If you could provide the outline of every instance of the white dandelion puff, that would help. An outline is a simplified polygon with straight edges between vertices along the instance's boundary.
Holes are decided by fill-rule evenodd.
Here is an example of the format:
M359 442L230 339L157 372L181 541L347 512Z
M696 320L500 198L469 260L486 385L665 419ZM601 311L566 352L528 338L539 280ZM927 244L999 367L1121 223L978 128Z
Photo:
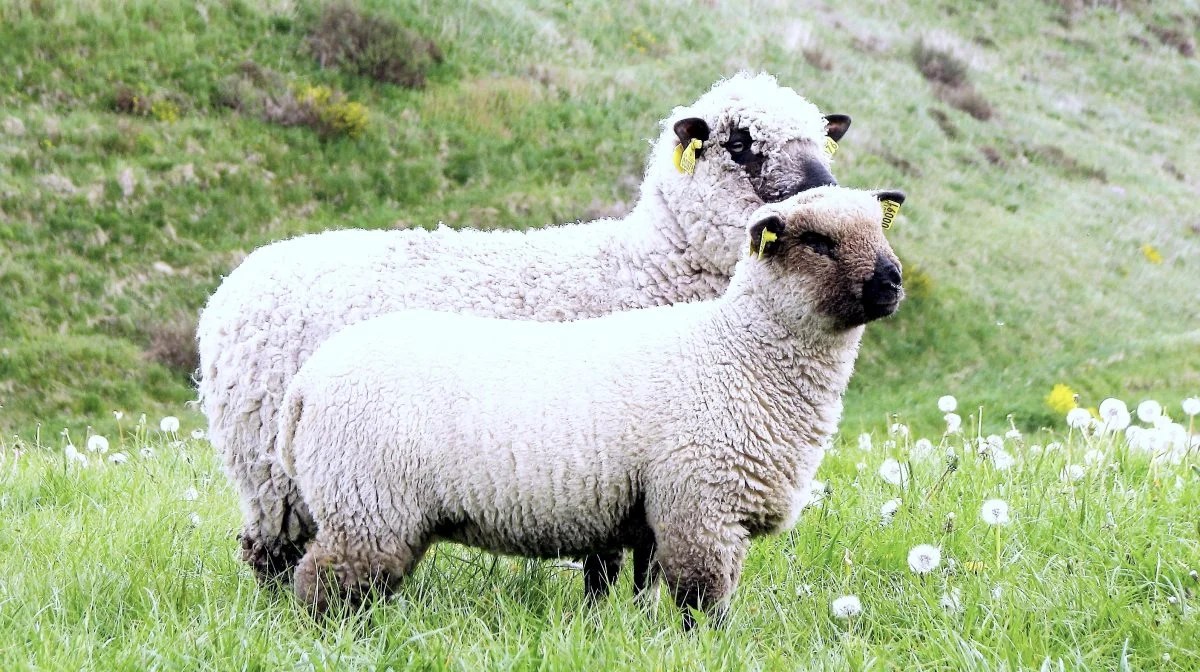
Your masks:
M1068 464L1060 471L1060 477L1063 481L1070 482L1074 482L1083 478L1085 474L1085 470L1083 466L1076 464Z
M811 506L819 506L826 492L826 485L821 481L816 479L812 479L803 497L801 508L805 508Z
M109 449L109 443L106 437L99 435L94 435L89 437L86 445L88 452L99 452L103 454L107 453Z
M1066 416L1066 421L1068 426L1075 429L1083 429L1089 426L1091 419L1090 413L1085 408L1075 408L1068 412Z
M121 421L124 415L123 411L117 410L112 411L114 418L117 422Z
M991 591L991 595L994 600L1000 600L1003 595L1003 586L998 584L993 587Z
M893 458L887 458L881 465L878 472L880 477L890 484L899 486L904 484L908 477L907 468L903 465Z
M1058 442L1052 442L1047 444L1045 448L1045 452L1048 453L1055 452L1061 450L1063 447L1062 443Z
M860 450L868 452L872 450L872 436L868 433L861 433L858 438L858 447Z
M180 427L180 422L178 418L174 416L167 416L162 418L159 425L160 430L165 433L177 433Z
M961 590L958 588L953 588L942 594L940 605L946 612L955 614L962 611Z
M1008 525L1011 521L1009 506L1006 501L999 499L991 499L984 502L981 509L981 516L984 522L990 525Z
M1015 464L1015 458L1009 453L1002 449L994 449L991 456L995 468L1001 471L1007 471Z
M988 447L994 450L1002 449L1004 444L1003 440L1000 436L993 434L987 436L985 440Z
M64 450L65 455L69 464L77 464L82 467L88 466L88 460L87 456L79 452L73 444L68 443Z
M119 452L113 454L108 457L109 462L117 465L124 464L128 461L128 456L124 453Z
M1121 400L1114 398L1108 398L1101 403L1098 410L1101 420L1104 424L1107 431L1121 431L1127 428L1131 421L1131 416L1125 403Z
M194 501L199 498L199 494L198 490L194 487L190 487L182 493L182 499L185 501Z
M1200 398L1194 397L1186 398L1182 401L1182 409L1184 414L1190 417L1200 415Z
M201 440L205 438L206 434L203 429L196 429L191 432L191 438L195 440Z
M1136 410L1137 416L1141 421L1148 424L1153 423L1156 419L1162 415L1162 407L1157 401L1151 400L1147 400L1142 402L1138 405Z
M934 444L929 439L923 438L919 438L913 445L911 449L911 457L916 460L924 460L934 455L936 449Z
M889 452L895 449L897 445L896 441L888 439L890 440L885 440L882 444L882 448L885 452Z
M193 527L198 527L202 524L202 520L198 513L192 512L188 518L189 524Z
M140 451L140 455L145 458L153 458L155 454L154 448L147 447L143 447Z
M1022 433L1018 430L1014 428L1009 430L1005 434L1005 438L1006 438L1012 441L1020 441L1022 438Z
M912 548L908 555L908 566L913 573L920 575L924 575L929 573L936 569L941 563L941 553L940 548L927 544L922 544Z
M859 461L861 462L857 462L855 466L857 471L863 471L867 469L869 465L865 462Z
M845 620L861 614L863 608L860 599L855 595L846 595L833 600L831 604L832 615L836 618Z
M958 414L952 412L947 414L943 417L947 425L946 434L956 434L961 431L962 419Z
M1084 464L1089 467L1100 463L1104 461L1105 457L1104 453L1102 451L1095 449L1089 449L1083 456Z
M884 503L880 509L881 525L885 526L889 525L902 504L902 500L899 498L894 498Z
M893 423L889 428L889 434L903 439L909 435L909 428L906 424L900 423Z
M955 397L951 395L946 395L939 398L937 403L939 410L943 413L953 413L957 408L957 401Z
M800 584L796 589L796 593L797 597L805 597L813 595L813 588L812 584Z

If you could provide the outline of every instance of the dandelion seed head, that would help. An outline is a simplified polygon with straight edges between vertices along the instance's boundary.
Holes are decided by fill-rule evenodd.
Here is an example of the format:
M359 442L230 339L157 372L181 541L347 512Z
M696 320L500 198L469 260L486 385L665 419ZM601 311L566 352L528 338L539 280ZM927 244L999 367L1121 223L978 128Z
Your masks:
M1108 398L1101 402L1098 408L1099 415L1104 419L1108 419L1123 413L1128 413L1128 409L1124 401L1114 398Z
M124 415L123 411L117 410L112 411L115 420L119 422L123 417Z
M1068 464L1060 471L1060 477L1063 481L1070 482L1074 482L1080 480L1085 474L1085 470L1083 466L1076 464Z
M991 457L995 468L1001 471L1007 471L1015 464L1015 458L1009 453L1002 449L997 449L992 452Z
M890 524L894 516L897 512L902 504L902 500L899 498L894 498L884 503L880 509L881 525L885 527Z
M1020 441L1022 438L1022 434L1019 430L1015 429L1009 429L1005 434L1005 438L1006 438L1012 441Z
M153 448L148 447L144 447L139 451L141 456L147 458L153 458L155 454Z
M1190 417L1200 415L1200 398L1194 397L1186 398L1182 401L1182 409L1184 414Z
M102 454L107 453L109 449L109 443L106 437L99 435L94 435L89 437L86 445L88 452L99 452Z
M206 435L204 429L196 429L191 432L191 438L195 440L200 440L204 439Z
M124 464L128 461L128 456L124 453L119 452L113 454L108 457L109 462L117 465Z
M934 444L928 439L924 438L919 438L913 445L911 449L911 457L916 460L924 460L934 455L936 448Z
M1055 452L1061 450L1063 447L1062 443L1058 442L1052 442L1046 445L1045 450L1048 453Z
M945 415L944 419L947 425L946 434L956 434L961 431L962 419L958 414L952 412Z
M954 614L962 612L961 591L959 588L953 588L942 594L940 605L946 612Z
M1003 448L1004 443L1002 438L1000 436L993 434L986 436L985 441L988 447L992 449L999 449Z
M198 490L194 487L190 487L182 493L182 499L185 501L194 501L198 499L199 495Z
M868 433L861 433L858 438L858 446L860 450L868 452L872 450L872 436Z
M1171 596L1167 596L1167 601L1168 603L1173 605L1177 603L1178 601L1177 597L1173 595L1169 595Z
M895 458L887 458L881 465L878 472L880 477L890 484L900 486L907 480L907 468L899 463Z
M1066 415L1066 421L1069 427L1076 429L1083 429L1089 426L1092 418L1090 414L1086 409L1080 408L1073 408Z
M892 423L889 428L889 435L904 438L909 435L909 428L906 424L900 423Z
M1000 600L1003 595L1003 587L998 584L993 587L991 591L991 595L994 600Z
M884 451L891 451L895 449L897 445L896 441L888 439L883 442L882 447Z
M989 499L983 503L981 510L981 516L984 522L990 525L1008 525L1011 521L1009 506L1006 501L999 499Z
M1092 466L1101 462L1106 458L1102 451L1095 449L1090 449L1084 453L1083 459L1086 466Z
M832 615L836 618L844 620L861 614L863 609L861 602L856 595L846 595L833 600L831 604Z
M160 430L165 433L174 433L178 431L180 427L180 422L178 418L174 416L167 416L162 418L159 425Z
M940 548L927 544L922 544L912 548L908 555L908 564L911 571L916 574L923 575L930 573L940 565L941 561L941 555Z
M1136 410L1137 416L1142 422L1149 424L1154 422L1154 420L1162 415L1162 407L1157 401L1151 400L1145 400L1138 405Z
M946 395L939 398L937 403L939 410L943 413L953 413L957 408L957 401L955 397L951 395Z
M189 524L193 527L198 527L202 524L202 520L198 513L192 511L188 518Z

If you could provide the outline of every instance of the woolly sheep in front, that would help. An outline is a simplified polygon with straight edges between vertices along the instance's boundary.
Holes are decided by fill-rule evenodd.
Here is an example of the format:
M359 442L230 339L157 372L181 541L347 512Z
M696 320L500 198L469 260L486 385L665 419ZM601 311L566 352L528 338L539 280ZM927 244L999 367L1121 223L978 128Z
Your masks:
M321 346L295 376L286 393L279 429L280 463L295 479L319 529L295 574L295 591L320 612L334 595L358 600L368 588L391 589L412 570L432 541L452 540L497 552L547 558L648 549L690 625L690 607L720 607L735 588L750 538L792 526L839 417L865 323L892 313L903 296L899 263L883 235L880 198L902 201L902 194L824 187L758 210L749 229L750 250L762 252L740 262L728 292L718 300L639 310L574 323L546 324L417 311L382 316L344 329Z
M198 329L201 406L209 422L208 438L221 454L241 501L243 557L261 578L287 578L313 532L310 517L291 480L279 470L274 454L276 418L285 385L318 345L343 326L397 310L418 308L533 321L568 321L634 308L713 298L724 290L738 256L745 218L762 203L778 201L807 188L834 183L825 149L827 139L839 140L851 121L844 115L823 116L815 106L768 75L740 75L714 86L691 106L675 108L653 148L636 208L625 218L528 231L455 231L451 229L391 231L348 230L304 236L264 247L252 253L218 288L202 313ZM675 147L695 140L703 141L693 175L681 174L674 165ZM588 580L590 588L604 589L604 581ZM602 564L619 565L619 556Z

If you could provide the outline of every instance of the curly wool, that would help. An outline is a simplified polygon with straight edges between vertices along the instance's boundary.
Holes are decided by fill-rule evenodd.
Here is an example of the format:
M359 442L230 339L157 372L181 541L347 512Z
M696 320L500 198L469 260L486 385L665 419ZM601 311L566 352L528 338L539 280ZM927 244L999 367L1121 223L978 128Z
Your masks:
M807 500L811 481L838 420L864 327L837 325L823 311L832 293L861 300L862 285L882 254L895 259L881 234L879 201L865 192L831 188L812 192L814 201L770 207L784 217L803 218L802 230L866 230L860 240L843 241L841 265L814 276L805 251L780 252L781 259L743 261L727 293L718 300L639 310L571 323L552 324L499 320L424 311L407 311L378 317L340 331L317 350L289 385L279 427L281 464L296 480L321 529L297 573L297 593L321 608L326 602L317 579L327 565L350 592L378 583L390 585L408 573L434 539L454 540L499 552L546 558L607 552L653 541L656 559L681 606L711 606L729 596L737 582L749 538L792 526ZM862 268L854 288L841 285L846 268ZM823 276L840 283L813 289ZM781 239L781 247L798 246L795 238Z
M201 406L209 421L208 438L223 455L227 472L237 487L244 520L243 555L263 577L287 571L313 532L310 517L293 484L274 460L275 422L284 389L296 371L323 341L344 326L396 310L420 308L522 320L563 321L599 316L622 310L712 298L725 289L742 245L742 222L762 201L744 170L715 145L701 157L694 175L680 175L673 165L673 120L685 116L702 116L714 131L710 144L728 137L730 123L749 125L768 155L763 181L797 185L797 155L823 159L824 121L816 107L768 75L742 75L717 84L692 106L674 109L651 153L637 207L625 218L526 231L455 231L450 229L391 231L348 230L303 236L257 249L220 285L203 311L198 328Z

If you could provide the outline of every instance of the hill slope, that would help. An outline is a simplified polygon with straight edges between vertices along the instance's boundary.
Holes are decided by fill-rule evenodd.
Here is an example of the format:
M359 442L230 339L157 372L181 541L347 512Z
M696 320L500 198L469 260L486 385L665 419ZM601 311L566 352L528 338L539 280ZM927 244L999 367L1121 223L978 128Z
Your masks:
M190 397L191 335L197 310L224 274L255 246L298 233L346 226L536 226L620 212L630 206L656 121L738 68L767 69L826 109L855 117L835 167L845 185L903 187L910 196L891 238L905 261L911 296L898 318L871 328L847 408L847 431L894 411L909 411L918 425L939 421L931 400L950 391L968 405L1016 411L1018 422L1035 426L1051 420L1043 398L1055 382L1071 384L1089 406L1109 394L1175 400L1200 388L1200 217L1194 205L1200 188L1200 64L1193 55L1200 14L1195 2L1127 11L1028 1L962 9L938 2L833 9L821 3L729 4L428 2L365 2L367 14L393 19L436 43L446 59L430 68L424 90L380 83L347 67L322 69L310 46L319 8L272 0L209 2L17 1L0 12L0 221L0 431L30 433L38 422L54 427L104 423L109 411L175 409ZM366 108L369 120L359 137L320 133L262 109L263 99L301 95L321 85Z

